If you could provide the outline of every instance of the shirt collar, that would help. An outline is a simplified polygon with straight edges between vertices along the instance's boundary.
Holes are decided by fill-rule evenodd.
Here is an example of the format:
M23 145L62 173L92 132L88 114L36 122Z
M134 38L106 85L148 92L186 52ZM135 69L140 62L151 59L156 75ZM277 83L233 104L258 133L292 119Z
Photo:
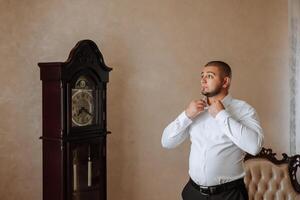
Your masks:
M221 101L225 107L230 105L232 98L231 94L228 93Z

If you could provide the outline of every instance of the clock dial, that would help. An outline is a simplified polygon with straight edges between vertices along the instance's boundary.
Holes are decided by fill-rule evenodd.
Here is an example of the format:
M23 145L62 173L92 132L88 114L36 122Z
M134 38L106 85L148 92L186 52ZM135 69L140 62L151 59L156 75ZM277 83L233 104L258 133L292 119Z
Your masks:
M94 105L93 98L90 90L77 90L72 96L72 121L75 125L80 126L84 126L92 124L92 123L94 116Z
M93 124L95 117L95 102L94 95L95 90L92 89L91 85L91 81L89 81L86 77L82 76L80 77L79 77L75 84L75 88L72 89L72 126L85 126Z

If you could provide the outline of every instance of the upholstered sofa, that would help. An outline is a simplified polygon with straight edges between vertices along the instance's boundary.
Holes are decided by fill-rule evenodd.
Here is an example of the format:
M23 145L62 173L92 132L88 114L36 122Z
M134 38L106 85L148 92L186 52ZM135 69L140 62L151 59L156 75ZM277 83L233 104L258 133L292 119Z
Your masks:
M276 157L276 153L273 153L271 149L263 148L259 154L255 156L252 156L248 154L245 157L244 162L244 166L246 174L244 179L248 192L249 196L249 200L300 200L300 186L296 179L297 169L300 169L300 155L297 155L289 157L286 153L282 154L282 159L278 160Z

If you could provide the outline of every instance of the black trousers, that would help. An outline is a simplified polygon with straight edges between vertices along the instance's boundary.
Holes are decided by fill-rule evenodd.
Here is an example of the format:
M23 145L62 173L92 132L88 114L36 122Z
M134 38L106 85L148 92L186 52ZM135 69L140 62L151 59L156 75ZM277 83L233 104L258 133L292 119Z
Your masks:
M185 186L182 192L182 196L183 200L248 200L248 195L247 190L244 183L238 186L227 191L222 192L217 194L209 195L202 194L192 185L190 181L185 185Z

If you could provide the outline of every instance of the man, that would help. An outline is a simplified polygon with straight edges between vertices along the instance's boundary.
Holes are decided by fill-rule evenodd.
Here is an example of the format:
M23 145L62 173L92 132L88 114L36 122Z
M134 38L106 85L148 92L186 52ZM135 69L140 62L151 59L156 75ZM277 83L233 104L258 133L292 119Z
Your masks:
M191 145L189 161L189 172L190 178L182 192L182 196L184 200L200 200L204 199L217 200L245 200L249 198L243 180L244 175L243 160L245 152L254 155L260 152L263 142L263 133L255 109L244 101L232 98L232 96L228 93L232 77L230 66L224 62L220 61L211 61L205 65L201 73L201 93L207 98L200 100L194 100L188 106L178 117L165 128L162 137L162 146L166 148L173 148L177 146L190 136Z

